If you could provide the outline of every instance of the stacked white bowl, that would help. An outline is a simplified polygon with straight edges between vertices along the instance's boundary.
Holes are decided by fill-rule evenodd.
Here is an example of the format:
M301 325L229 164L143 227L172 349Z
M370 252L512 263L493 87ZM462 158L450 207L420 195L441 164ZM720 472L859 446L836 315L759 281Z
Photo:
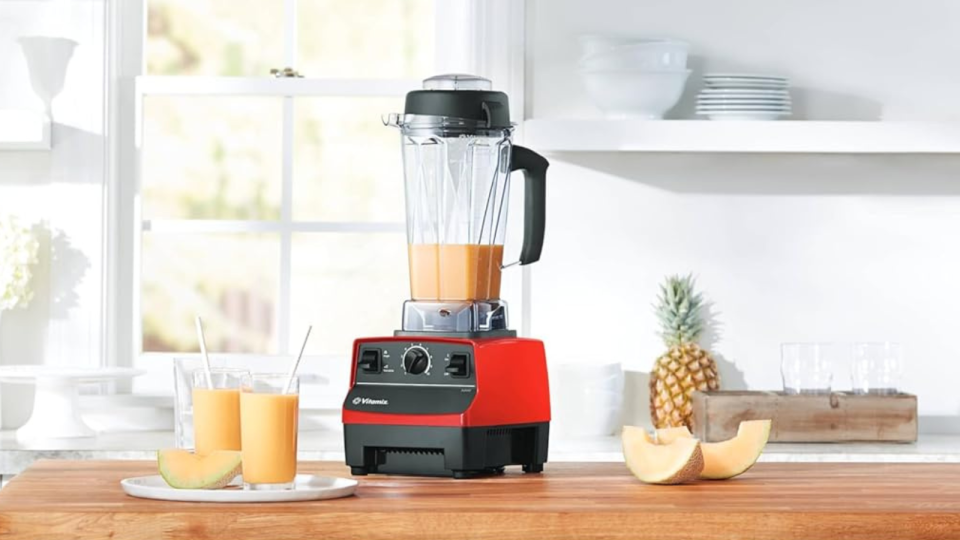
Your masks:
M599 437L613 435L622 425L621 419L624 385L624 374L620 363L586 362L588 363L568 363L551 366L549 376L550 382L552 418L551 435L562 438Z
M686 66L689 45L681 41L669 39L648 39L587 35L580 37L581 57L579 64L580 72L590 98L607 116L625 118L659 119L679 101L690 73Z
M792 105L789 90L789 79L785 77L767 75L747 74L711 73L703 76L704 88L698 95L696 111L698 115L704 115L713 120L775 120L792 113Z

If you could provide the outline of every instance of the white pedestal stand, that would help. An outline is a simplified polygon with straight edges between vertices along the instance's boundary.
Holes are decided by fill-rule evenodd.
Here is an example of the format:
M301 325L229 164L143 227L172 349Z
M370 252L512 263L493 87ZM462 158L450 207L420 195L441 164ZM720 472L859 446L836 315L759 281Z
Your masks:
M35 442L39 440L93 437L97 433L85 423L80 415L79 398L79 388L81 384L109 381L133 377L144 373L144 371L128 368L76 368L49 366L22 366L0 366L0 382L35 385L35 394L33 412L29 419L17 432L17 440L23 442Z

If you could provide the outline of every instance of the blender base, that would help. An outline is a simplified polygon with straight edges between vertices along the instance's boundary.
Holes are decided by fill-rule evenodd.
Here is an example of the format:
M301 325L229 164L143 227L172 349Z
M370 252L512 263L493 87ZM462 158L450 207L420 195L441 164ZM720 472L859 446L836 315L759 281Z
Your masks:
M540 423L497 426L464 427L404 426L370 424L344 426L346 461L353 475L382 474L452 477L458 480L504 473L505 466L520 465L525 473L540 473L547 458L549 422Z

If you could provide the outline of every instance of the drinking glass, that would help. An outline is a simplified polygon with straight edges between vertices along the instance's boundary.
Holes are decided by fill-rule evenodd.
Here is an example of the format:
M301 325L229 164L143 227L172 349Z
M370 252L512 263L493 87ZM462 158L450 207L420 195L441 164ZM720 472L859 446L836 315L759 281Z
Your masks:
M241 450L240 426L240 387L244 376L250 374L247 370L236 368L211 368L209 384L205 369L196 369L192 371L192 409L195 453L200 454L208 454L217 450L232 450L237 451Z
M175 408L174 408L176 448L194 449L193 404L192 392L194 371L202 369L203 361L199 354L186 354L174 358L173 365ZM211 367L215 369L224 368L238 368L251 373L265 373L276 369L279 364L287 365L290 360L288 356L250 355L210 354ZM298 372L300 385L328 385L329 380L315 372L316 365L310 366L319 358L305 356ZM317 393L307 396L309 392L301 391L301 400L316 399ZM349 379L349 373L337 371L337 376L344 380L344 385ZM330 397L338 403L342 403L342 396ZM324 401L324 407L328 407L328 401Z
M197 362L192 359L176 358L174 362L174 426L176 447L182 449L194 449L193 410L192 389L193 371L196 367Z
M857 394L871 394L886 395L898 393L900 378L902 371L900 344L887 342L880 343L859 343L855 345L855 351L851 374L853 392Z
M836 344L814 343L783 343L781 347L781 370L785 394L830 394L833 372L833 360L838 354L842 354L843 347Z
M289 376L285 374L254 374L245 376L241 386L240 407L244 490L272 490L293 489L296 476L299 404L299 378L294 377L289 388L284 392Z

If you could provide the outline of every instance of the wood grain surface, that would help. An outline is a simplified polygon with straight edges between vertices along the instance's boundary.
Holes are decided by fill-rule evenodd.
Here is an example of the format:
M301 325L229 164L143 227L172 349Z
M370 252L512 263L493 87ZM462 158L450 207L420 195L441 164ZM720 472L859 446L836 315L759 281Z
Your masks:
M153 462L39 461L0 492L0 538L7 540L36 539L288 539L299 538L396 540L438 538L491 539L655 539L659 540L740 539L770 540L915 539L960 539L960 464L759 464L739 479L678 486L644 485L631 477L622 463L549 464L543 475L523 475L518 472L481 480L462 480L380 476L363 477L356 496L338 500L297 503L249 504L177 503L132 498L121 492L120 479L156 473ZM300 472L349 477L346 467L331 463L301 463Z
M823 395L787 395L776 392L746 391L719 391L715 392L695 392L693 396L693 434L706 442L724 441L736 435L741 420L772 419L770 442L914 442L918 439L917 397L909 394L881 395L856 395L839 391Z

